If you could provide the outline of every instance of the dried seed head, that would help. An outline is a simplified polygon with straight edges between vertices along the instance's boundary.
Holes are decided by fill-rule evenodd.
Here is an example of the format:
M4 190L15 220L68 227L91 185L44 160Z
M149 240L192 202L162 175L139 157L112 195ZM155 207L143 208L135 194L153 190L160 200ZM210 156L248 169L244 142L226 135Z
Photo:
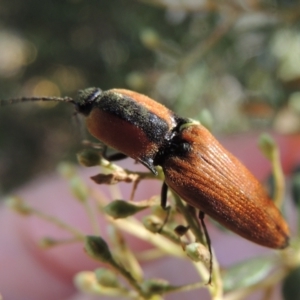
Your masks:
M192 243L188 245L187 245L185 249L186 254L195 262L199 262L199 261L203 262L206 267L209 268L210 266L210 255L209 251L203 244L197 243Z

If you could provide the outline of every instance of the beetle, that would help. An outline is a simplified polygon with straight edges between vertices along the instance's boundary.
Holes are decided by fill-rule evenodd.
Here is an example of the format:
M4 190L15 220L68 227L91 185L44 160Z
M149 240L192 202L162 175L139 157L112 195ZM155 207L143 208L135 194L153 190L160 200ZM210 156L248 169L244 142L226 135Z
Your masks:
M282 249L287 247L289 242L289 229L280 212L271 200L260 183L240 161L224 148L204 126L194 120L180 117L161 104L146 96L133 91L122 89L114 89L103 91L99 88L89 88L79 91L77 98L40 97L13 99L5 103L16 103L24 101L35 101L39 100L68 102L74 104L77 112L85 116L87 128L92 135L107 145L140 162L152 172L157 175L156 166L161 166L165 176L164 190L162 200L162 206L166 209L166 191L168 187L175 191L187 204L199 210L202 217L207 214L228 229L249 240L260 245L275 249Z

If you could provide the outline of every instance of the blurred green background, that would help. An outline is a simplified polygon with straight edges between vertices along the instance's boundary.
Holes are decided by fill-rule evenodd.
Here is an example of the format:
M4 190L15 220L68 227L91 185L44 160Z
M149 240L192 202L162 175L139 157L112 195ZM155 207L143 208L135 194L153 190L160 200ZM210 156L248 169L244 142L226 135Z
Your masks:
M229 133L271 129L284 134L293 134L300 131L300 4L297 0L281 1L265 0L223 1L175 0L171 1L105 0L92 1L74 0L3 0L0 6L0 99L36 95L75 97L78 89L95 86L105 89L120 87L132 89L149 95L174 110L180 115L194 118L209 117L204 109L208 110L213 121L212 126L213 133ZM38 174L53 170L62 159L75 160L75 152L81 148L82 128L72 116L73 110L71 106L61 104L51 107L28 103L0 108L0 191L5 192Z

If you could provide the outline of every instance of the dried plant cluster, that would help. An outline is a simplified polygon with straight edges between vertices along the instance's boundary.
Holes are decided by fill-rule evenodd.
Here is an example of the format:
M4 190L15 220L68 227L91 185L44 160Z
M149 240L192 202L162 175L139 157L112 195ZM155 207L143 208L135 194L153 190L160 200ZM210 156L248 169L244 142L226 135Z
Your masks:
M101 173L90 178L98 184L109 184L114 190L121 181L132 185L131 199L107 199L100 194L98 188L94 190L87 187L86 183L79 177L74 166L64 163L60 165L59 172L69 182L75 201L79 201L85 210L94 232L84 233L61 220L47 214L27 205L25 201L17 197L11 197L7 200L7 204L20 214L27 216L35 215L53 224L70 233L70 238L64 241L51 237L44 238L39 243L44 247L63 247L65 242L82 243L88 256L107 266L94 270L83 270L76 275L74 279L75 284L82 292L101 296L108 295L118 298L141 299L164 299L164 295L196 289L208 289L212 299L235 300L242 299L258 290L263 291L272 299L270 291L284 279L283 290L286 299L291 299L285 287L295 284L300 263L297 255L300 246L298 237L292 237L291 245L288 249L274 252L267 256L259 256L224 269L219 266L218 259L214 254L213 258L212 281L208 286L210 263L209 252L196 214L174 193L169 194L169 203L173 207L168 222L162 227L166 214L160 207L160 196L154 195L149 199L133 201L135 191L140 181L145 180L164 180L162 171L157 178L152 173L144 172L137 172L125 169L104 159L98 150L92 149L86 149L78 154L78 159L81 165L88 167L98 165L101 169ZM145 278L140 262L150 261L165 256L172 256L184 259L187 264L192 264L199 275L199 279L182 286L177 286L161 278ZM265 135L260 138L260 145L263 152L270 160L273 166L275 182L275 192L277 205L282 206L284 182L280 165L278 150L272 139ZM130 233L143 241L151 244L153 249L138 253L132 252L130 246L124 237L124 232ZM295 173L293 179L293 193L295 202L299 203L300 188L299 173ZM107 223L107 228L99 228L97 221L97 214L101 214ZM109 229L111 233L108 240L101 238L101 232ZM142 218L138 212L146 211ZM232 253L239 250L233 248ZM96 206L97 210L91 208Z

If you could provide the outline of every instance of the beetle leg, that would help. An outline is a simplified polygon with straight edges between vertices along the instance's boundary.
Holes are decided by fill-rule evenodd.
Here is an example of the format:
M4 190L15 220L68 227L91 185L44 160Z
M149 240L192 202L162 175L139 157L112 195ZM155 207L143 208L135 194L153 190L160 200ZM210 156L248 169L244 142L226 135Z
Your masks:
M165 211L167 208L167 197L168 187L166 183L164 182L162 186L161 193L161 206Z
M166 183L164 182L162 186L161 193L161 206L166 212L166 216L163 222L161 227L159 228L158 232L160 233L167 222L169 218L171 210L171 206L167 206L167 197L168 187Z
M211 241L204 221L205 213L203 211L199 211L199 217L201 225L203 229L207 244L210 255L210 259L209 274L209 279L207 284L211 284L212 278L212 271L213 265L212 256Z
M102 153L103 158L104 158L109 161L116 161L124 159L128 157L128 156L120 152L108 155L107 152L108 147L105 145L104 145Z
M107 156L102 156L109 161L116 161L124 159L128 157L128 156L122 153L114 153L116 154L112 154Z

